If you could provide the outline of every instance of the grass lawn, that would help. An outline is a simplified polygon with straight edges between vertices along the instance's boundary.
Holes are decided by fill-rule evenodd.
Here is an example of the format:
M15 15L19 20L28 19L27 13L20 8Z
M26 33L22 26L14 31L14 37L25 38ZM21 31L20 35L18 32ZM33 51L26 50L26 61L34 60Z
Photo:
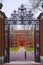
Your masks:
M10 47L10 51L18 51L19 49L19 47Z
M34 47L25 47L25 50L28 51L34 50Z

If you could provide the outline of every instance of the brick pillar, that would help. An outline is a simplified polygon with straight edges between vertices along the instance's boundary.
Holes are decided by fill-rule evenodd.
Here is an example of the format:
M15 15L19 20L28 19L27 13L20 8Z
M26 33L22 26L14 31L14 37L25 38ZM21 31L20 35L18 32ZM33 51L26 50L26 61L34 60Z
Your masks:
M41 20L40 23L40 48L41 56L43 56L43 20Z
M4 50L5 46L5 14L4 13L0 11L0 56L4 56L4 54L5 48Z
M43 13L40 13L39 17L38 17L40 24L40 53L42 57L43 55Z

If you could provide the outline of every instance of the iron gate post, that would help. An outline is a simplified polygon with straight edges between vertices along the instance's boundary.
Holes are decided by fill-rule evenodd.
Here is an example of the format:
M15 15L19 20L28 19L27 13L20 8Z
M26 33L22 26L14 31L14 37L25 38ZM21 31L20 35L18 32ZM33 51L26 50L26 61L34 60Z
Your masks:
M8 38L7 43L7 48L6 46L5 51L4 62L5 63L10 61L9 56L10 52L9 54L10 50L9 52L10 42L10 37L9 39L10 35L9 33L10 33L9 27L11 26L8 24L7 36L7 40Z
M37 21L37 23L39 26L38 35L38 43L37 40L37 35L36 24L35 25L35 62L40 62L40 22L39 24L38 23Z

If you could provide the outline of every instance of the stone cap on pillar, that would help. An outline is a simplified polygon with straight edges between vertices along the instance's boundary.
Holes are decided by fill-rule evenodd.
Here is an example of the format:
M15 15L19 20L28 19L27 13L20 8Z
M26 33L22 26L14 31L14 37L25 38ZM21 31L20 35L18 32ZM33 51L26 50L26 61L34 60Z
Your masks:
M0 11L0 18L4 19L7 18L4 12Z
M2 9L3 5L4 4L0 3L0 9Z
M6 17L7 18L4 12L1 11L1 10L3 6L2 2L1 4L0 2L0 18L4 19L4 21Z
M40 13L39 17L38 15L38 18L40 21L43 20L43 13Z

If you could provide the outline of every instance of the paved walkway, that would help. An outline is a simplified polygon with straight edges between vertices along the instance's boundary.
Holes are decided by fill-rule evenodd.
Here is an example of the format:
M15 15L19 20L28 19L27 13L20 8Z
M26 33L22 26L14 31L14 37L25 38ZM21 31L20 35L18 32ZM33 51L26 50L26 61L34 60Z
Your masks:
M33 61L26 61L22 62L15 62L5 63L8 64L13 64L17 65L15 64L20 65L31 65L29 64L33 65L36 64L34 65L39 64L40 65L42 63L38 63Z
M26 60L25 57L25 50L22 46L19 51L14 52L10 52L10 61L26 61L24 60L29 61L34 61L34 51L26 51Z

